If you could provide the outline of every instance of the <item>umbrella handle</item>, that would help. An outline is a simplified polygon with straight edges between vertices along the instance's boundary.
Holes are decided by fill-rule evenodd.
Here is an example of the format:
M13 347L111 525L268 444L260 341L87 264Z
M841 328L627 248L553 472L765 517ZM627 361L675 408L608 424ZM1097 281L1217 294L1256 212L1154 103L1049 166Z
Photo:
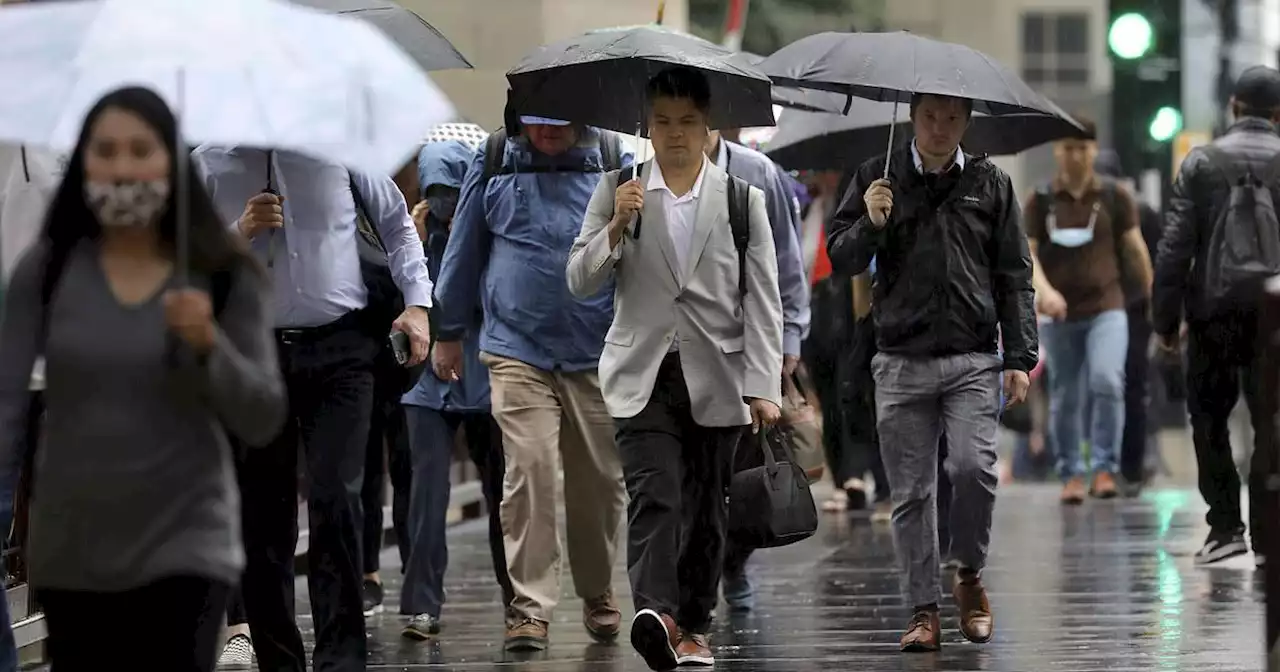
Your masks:
M882 178L887 180L889 178L890 166L890 161L892 154L894 143L894 139L899 105L899 101L895 98L891 123L888 136L888 146L886 152L886 159L884 168Z

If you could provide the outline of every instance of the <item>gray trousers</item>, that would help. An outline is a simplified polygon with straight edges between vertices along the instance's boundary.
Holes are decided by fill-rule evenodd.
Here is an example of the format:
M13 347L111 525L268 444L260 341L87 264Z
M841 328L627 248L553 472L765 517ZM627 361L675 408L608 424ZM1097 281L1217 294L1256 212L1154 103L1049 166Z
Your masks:
M892 526L901 587L906 606L913 607L939 603L941 593L936 495L939 439L945 434L949 448L944 465L953 487L950 511L951 554L963 567L981 571L986 562L998 475L995 467L998 422L1001 400L1001 358L993 354L975 353L934 358L910 357L879 353L872 359L880 449L894 504Z

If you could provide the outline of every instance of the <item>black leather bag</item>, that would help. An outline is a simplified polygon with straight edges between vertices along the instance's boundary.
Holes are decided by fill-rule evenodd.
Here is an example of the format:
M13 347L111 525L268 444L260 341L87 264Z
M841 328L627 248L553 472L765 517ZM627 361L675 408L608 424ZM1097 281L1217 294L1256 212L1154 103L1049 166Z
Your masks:
M778 441L774 430L746 436L739 450L754 450L757 443L763 464L737 471L732 477L729 498L729 537L739 544L751 548L770 548L788 545L808 538L816 532L818 525L817 509L804 470L796 464L785 441ZM781 460L774 453L781 453Z

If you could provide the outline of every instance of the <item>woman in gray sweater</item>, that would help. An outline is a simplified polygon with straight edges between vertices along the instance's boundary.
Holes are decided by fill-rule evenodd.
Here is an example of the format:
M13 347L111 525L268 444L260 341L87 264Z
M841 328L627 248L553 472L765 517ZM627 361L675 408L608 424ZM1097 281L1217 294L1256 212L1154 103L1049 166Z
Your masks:
M90 111L37 245L17 264L0 329L0 464L14 464L32 364L43 354L47 380L45 438L35 453L27 560L48 627L48 650L55 672L98 671L117 644L135 636L138 624L145 624L148 645L140 669L170 672L207 671L213 667L219 626L229 588L237 582L243 565L239 500L228 433L251 445L265 444L280 430L286 405L265 303L269 295L266 276L218 218L186 154L177 151L175 118L164 102L149 90L130 88L110 93ZM174 177L178 170L188 173L190 282L176 276L177 236Z

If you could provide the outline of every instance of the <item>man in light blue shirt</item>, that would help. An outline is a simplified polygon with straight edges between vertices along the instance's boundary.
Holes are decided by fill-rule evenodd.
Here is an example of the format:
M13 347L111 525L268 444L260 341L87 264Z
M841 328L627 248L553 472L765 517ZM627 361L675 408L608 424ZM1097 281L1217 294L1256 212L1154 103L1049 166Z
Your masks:
M414 364L423 360L430 346L427 310L432 304L432 286L421 246L401 193L389 177L356 174L339 165L284 151L201 147L194 154L219 213L239 229L273 277L279 361L288 387L291 419L282 433L269 447L244 452L240 466L247 562L242 584L244 606L262 670L305 672L307 656L294 618L293 560L297 537L297 459L299 442L305 452L310 521L308 582L316 633L314 668L338 672L364 671L367 655L362 589L360 496L374 387L373 363L388 337L387 326L371 318L357 240L358 213L363 214L382 241L389 270L408 307L390 327L409 336Z

